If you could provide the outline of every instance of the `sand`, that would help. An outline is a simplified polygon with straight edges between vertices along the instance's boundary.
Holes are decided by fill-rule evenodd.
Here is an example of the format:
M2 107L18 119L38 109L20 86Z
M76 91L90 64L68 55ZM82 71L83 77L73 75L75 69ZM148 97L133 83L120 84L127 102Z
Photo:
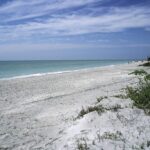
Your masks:
M133 106L132 100L128 99L115 98L114 96L121 93L124 93L124 88L128 85L136 86L138 81L136 77L132 75L127 75L138 67L139 62L132 62L134 63L120 65L81 70L57 74L52 74L32 77L4 80L0 80L0 149L17 150L72 150L79 149L82 147L85 149L98 150L102 149L106 150L139 149L150 149L150 117L145 114L144 111ZM101 105L106 109L100 115L95 111L87 114L82 117L77 117L83 106L85 109L89 106L96 106ZM97 98L103 96L108 96L98 103ZM116 106L120 109L113 110Z

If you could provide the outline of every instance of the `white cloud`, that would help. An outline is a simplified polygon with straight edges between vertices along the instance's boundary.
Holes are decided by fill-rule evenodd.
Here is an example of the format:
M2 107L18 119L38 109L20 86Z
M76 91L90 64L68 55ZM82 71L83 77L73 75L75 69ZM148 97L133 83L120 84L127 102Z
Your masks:
M35 0L27 1L21 0L19 1L15 1L8 3L0 8L0 14L1 14L9 15L9 18L3 18L3 22L7 22L19 20L26 19L43 16L43 15L50 14L54 11L62 9L65 9L73 7L81 6L87 4L89 4L96 1L94 0L78 0L74 1L70 0L53 0L49 1L45 0Z
M21 0L19 1L15 1L0 7L0 14L1 22L6 25L0 25L0 41L5 41L17 39L32 39L39 36L44 38L45 37L61 36L70 35L75 35L92 33L103 32L119 32L129 28L144 28L148 30L150 27L150 11L149 7L131 6L133 7L119 7L121 8L112 7L108 8L107 12L102 14L97 13L98 9L95 9L91 4L99 0L80 0L76 1L68 0L52 0L48 3L47 0L38 0L25 1ZM71 13L73 14L68 13L64 14L65 13L59 14L57 11L65 8L69 9L70 8L85 5L88 4L88 8L90 9L91 13L87 13L81 14L77 13L77 11ZM24 19L34 18L38 16L40 21L36 21L32 19L25 22L21 22L20 24L15 25L11 25L7 22L18 21ZM48 14L50 15L43 19L39 17ZM92 15L95 13L97 15ZM9 17L3 17L8 16Z

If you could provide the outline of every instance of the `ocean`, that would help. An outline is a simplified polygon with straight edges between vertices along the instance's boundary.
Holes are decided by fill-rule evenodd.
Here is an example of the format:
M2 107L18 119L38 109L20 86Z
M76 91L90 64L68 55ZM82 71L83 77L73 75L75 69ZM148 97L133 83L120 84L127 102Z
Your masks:
M97 67L107 66L112 65L121 64L129 62L129 60L36 60L32 61L0 61L0 79L18 78L23 77L40 75L50 73L59 73L67 71L71 71L76 70L85 69Z

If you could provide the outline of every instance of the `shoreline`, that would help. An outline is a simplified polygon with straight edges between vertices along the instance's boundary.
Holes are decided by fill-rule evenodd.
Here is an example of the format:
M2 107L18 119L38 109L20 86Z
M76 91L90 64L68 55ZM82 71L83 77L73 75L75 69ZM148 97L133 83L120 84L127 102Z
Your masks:
M86 71L95 69L99 69L105 67L113 67L116 65L109 65L107 66L95 67L80 69L74 70L70 70L62 71L54 72L40 73L35 74L23 75L11 77L5 78L1 78L0 80L11 80L15 79L28 78L41 76L52 75L60 74L69 73L81 71ZM120 65L119 63L118 65Z
M3 77L5 78L0 78L0 82L2 80L6 81L4 80L10 80L19 79L26 78L37 77L49 75L53 74L51 75L56 74L61 74L73 72L84 71L86 71L94 69L98 69L110 67L113 67L121 65L126 65L130 63L141 63L141 61L136 62L132 61L130 62L128 62L116 64L107 65L96 67L83 68L72 70L57 71L55 72L51 71L53 72L38 73L33 74L19 75L11 77L5 77L7 78Z

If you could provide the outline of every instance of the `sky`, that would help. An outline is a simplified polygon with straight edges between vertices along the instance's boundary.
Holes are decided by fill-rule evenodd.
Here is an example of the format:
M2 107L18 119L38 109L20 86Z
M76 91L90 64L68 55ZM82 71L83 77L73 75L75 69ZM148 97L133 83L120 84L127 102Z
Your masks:
M56 60L61 59L143 59L150 55L150 0L0 0L0 60L27 60L52 59Z

